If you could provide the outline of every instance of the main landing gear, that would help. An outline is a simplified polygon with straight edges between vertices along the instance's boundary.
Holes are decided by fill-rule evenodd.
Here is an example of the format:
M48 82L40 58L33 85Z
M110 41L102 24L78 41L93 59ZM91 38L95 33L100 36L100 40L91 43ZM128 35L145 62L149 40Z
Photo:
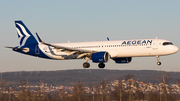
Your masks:
M89 68L90 66L91 65L87 62L83 63L83 65L84 68ZM100 68L104 68L105 66L105 64L103 63L99 63L98 66Z
M159 60L160 60L159 56L156 56L158 63L157 61L157 65L159 65L160 67L161 63Z
M83 67L85 68L89 68L90 66L90 64L88 62L89 58L88 57L84 58L87 60L85 61L87 62L83 63Z
M83 65L84 68L89 68L90 66L91 65L87 62L83 63ZM100 68L104 68L105 66L105 64L103 63L99 63L98 66Z
M88 62L89 58L86 57L86 59L85 57L86 61L87 62L83 63L83 67L85 68L89 68L90 66L90 64ZM103 63L99 63L98 66L100 68L104 68L105 66L105 64Z
M104 68L105 66L105 64L103 63L99 63L98 66L100 68Z
M87 62L83 63L83 65L84 68L89 68L90 66L91 65Z

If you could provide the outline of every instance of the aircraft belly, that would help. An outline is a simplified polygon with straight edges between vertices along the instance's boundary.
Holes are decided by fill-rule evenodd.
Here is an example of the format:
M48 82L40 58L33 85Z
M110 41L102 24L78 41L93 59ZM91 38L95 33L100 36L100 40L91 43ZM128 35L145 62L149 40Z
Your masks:
M154 54L153 50L150 48L145 49L147 48L122 48L115 51L119 52L118 53L118 57L134 57L149 56L153 56L157 54Z

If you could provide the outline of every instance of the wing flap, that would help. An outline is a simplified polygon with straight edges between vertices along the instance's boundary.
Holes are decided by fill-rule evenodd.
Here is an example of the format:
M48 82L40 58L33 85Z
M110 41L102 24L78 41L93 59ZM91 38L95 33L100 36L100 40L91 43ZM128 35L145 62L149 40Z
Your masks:
M85 53L83 52L91 53L95 51L91 50L80 49L69 47L57 45L52 45L54 44L45 43L44 41L40 43L42 43L42 44L50 46L55 48L56 49L63 49L60 51L65 51L63 52L68 51L75 51L82 52Z

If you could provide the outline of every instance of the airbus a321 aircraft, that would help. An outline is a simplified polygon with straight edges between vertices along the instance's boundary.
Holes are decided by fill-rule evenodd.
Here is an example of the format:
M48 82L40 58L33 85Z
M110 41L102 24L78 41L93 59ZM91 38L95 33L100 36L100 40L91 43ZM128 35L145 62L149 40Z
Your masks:
M173 45L173 43L167 40L161 39L140 39L126 40L108 41L104 41L84 42L62 43L47 43L42 40L36 32L38 42L22 21L15 21L15 24L19 40L20 46L14 47L5 47L8 48L12 48L13 51L19 52L25 54L43 58L50 59L64 60L67 59L85 59L86 61L83 65L84 68L88 68L91 66L90 65L87 60L92 60L92 62L97 63L99 63L98 67L100 68L104 68L105 66L104 62L105 64L110 59L114 60L115 62L120 64L123 63L130 63L132 59L132 57L139 57L156 56L157 60L157 65L161 65L161 63L159 57L165 55L167 55L175 53L179 50L177 46Z

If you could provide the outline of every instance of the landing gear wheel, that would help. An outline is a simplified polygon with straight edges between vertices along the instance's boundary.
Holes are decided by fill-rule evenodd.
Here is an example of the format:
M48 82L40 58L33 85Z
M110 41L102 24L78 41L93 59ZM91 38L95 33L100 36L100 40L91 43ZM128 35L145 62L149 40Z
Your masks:
M99 63L98 66L100 68L104 68L105 66L105 64L103 63Z
M161 65L161 62L157 62L157 65Z
M158 66L162 65L161 64L161 62L159 62L160 58L159 56L156 56L158 62L157 63Z
M84 68L89 68L90 66L91 65L87 62L83 63L83 65Z

